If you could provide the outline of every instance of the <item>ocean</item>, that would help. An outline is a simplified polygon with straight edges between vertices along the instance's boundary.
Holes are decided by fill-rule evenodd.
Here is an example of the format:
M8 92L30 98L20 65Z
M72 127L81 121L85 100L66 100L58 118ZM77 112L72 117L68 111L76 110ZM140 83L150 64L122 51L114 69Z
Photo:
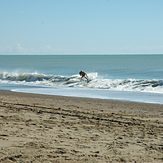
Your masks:
M96 98L107 99L112 99L130 101L153 103L158 103L163 104L163 55L158 55L155 54L151 55L0 55L0 90L9 90L19 92L46 94L55 95L72 96ZM87 83L86 79L81 80L79 73L80 69L86 72L90 81Z

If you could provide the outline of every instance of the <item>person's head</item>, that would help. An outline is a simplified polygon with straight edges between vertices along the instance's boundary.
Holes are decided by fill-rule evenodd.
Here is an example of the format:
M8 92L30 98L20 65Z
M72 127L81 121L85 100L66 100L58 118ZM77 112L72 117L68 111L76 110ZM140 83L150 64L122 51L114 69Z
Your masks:
M80 71L79 74L82 75L83 71Z

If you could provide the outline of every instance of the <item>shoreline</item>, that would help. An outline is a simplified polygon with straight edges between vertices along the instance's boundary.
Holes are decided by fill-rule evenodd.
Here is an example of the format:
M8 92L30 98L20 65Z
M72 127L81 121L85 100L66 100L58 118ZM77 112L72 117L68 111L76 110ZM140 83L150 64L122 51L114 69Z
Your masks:
M127 101L131 102L153 104L158 104L163 105L163 94L159 93L145 92L141 92L123 91L109 90L109 91L97 89L93 90L87 89L82 89L62 88L58 89L54 88L38 88L36 89L17 89L9 90L13 92L14 92L34 94L49 95L57 96L70 97L82 98L97 99L108 100L123 101L127 102Z
M163 118L163 104L157 104L145 103L126 101L76 97L34 94L28 93L22 93L0 90L0 126L1 130L0 137L0 162L54 162L69 163L84 162L88 163L97 162L156 162L163 162L162 152L163 152L162 140Z

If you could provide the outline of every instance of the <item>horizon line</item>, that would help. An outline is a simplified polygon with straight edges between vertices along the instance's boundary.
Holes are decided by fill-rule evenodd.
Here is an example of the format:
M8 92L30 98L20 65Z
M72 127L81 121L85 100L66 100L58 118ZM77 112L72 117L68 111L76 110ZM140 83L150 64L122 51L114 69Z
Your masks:
M163 53L49 53L47 52L48 53L42 52L37 52L37 53L35 52L31 53L19 52L0 52L0 55L163 55Z

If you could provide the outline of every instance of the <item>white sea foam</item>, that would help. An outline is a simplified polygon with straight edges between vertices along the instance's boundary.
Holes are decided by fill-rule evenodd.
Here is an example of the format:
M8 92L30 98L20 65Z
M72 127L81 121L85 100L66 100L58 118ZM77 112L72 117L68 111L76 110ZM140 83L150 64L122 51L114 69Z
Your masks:
M36 72L32 73L4 72L0 72L0 83L11 84L34 86L39 86L59 88L65 88L70 87L77 88L81 88L102 89L110 90L123 91L131 91L144 92L163 93L163 80L153 79L110 79L99 77L98 73L94 72L88 73L88 78L89 76L90 81L87 83L86 79L81 79L79 75L75 74L71 76L56 75L50 74L45 74Z

